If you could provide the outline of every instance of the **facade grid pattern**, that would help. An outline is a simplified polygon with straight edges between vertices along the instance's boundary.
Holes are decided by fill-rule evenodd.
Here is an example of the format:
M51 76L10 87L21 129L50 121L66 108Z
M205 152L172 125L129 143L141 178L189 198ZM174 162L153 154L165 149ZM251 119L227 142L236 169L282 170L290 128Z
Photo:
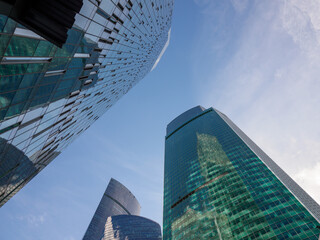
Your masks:
M63 149L82 133L151 70L158 61L164 47L168 45L173 5L173 0L83 0L83 5L79 13L75 14L75 21L72 28L68 32L68 39L61 49L57 47L13 20L6 16L0 14L0 145L0 207L7 201L40 171L59 155Z
M146 218L140 216L126 215L119 215L117 216L113 216L108 218L105 226L105 230L104 235L102 239L105 240L162 240L161 233L161 228L159 224L153 221Z
M84 236L82 240L93 240L100 239L103 234L105 229L105 225L108 217L118 215L140 215L140 210L141 208L139 203L133 194L124 186L119 182L112 178L109 183L107 188L100 202Z
M308 204L303 204L292 192L267 165L250 147L247 140L238 136L238 131L230 127L230 120L226 121L221 113L211 108L206 110L199 108L185 114L177 118L179 122L175 129L169 128L166 139L165 148L164 213L163 230L164 239L255 239L299 239L318 240L319 230L315 228L319 223L315 214L309 214L320 209L319 204L308 210ZM303 193L305 199L311 198L304 192ZM169 124L175 126L175 120ZM180 118L186 117L183 122Z

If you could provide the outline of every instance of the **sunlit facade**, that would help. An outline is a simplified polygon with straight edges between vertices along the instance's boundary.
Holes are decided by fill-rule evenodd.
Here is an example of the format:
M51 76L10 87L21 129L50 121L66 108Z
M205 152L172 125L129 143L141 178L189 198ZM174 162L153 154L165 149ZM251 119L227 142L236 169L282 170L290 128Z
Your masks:
M125 94L157 64L164 49L168 46L173 5L173 0L155 0L151 1L135 0L75 0L71 1L41 1L42 10L51 9L55 11L45 14L38 12L48 22L35 22L24 16L15 16L19 24L11 18L0 14L0 169L0 207L7 201L51 161L69 144L83 132L118 100ZM71 13L68 34L57 38L48 30L56 26L49 19L59 22L65 17L64 11ZM38 11L26 1L18 1L17 4L26 4L32 18L34 11ZM40 35L20 24L25 23ZM55 4L64 5L58 9ZM66 9L66 4L73 8ZM59 25L62 30L68 29Z
M316 228L320 221L320 206L255 144L227 117L214 108L205 109L199 106L185 112L168 124L165 146L164 204L163 235L164 239L215 239L220 240L259 239L263 240L268 239L280 240L289 239L301 239L318 240L320 230Z
M105 192L88 227L88 228L82 240L100 240L104 233L105 227L108 217L118 215L140 215L140 210L141 208L139 203L133 194L123 185L115 179L111 179Z

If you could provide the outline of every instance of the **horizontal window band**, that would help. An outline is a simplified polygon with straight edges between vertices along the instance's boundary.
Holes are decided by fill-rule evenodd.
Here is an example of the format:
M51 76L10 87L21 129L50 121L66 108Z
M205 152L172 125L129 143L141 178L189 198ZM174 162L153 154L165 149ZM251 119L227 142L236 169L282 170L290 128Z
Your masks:
M47 156L51 153L56 149L58 149L56 148L60 145L58 144L53 147L54 148L48 149L43 152L38 156L39 162L46 156Z
M113 31L107 28L104 29L104 30L106 33L111 34L112 32Z
M69 109L65 111L60 114L59 116L61 116L71 111L71 109Z
M47 71L44 76L45 77L53 76L58 75L64 74L66 71L67 70L55 70L53 71Z
M53 139L49 142L44 145L42 149L43 150L55 142L55 138Z
M60 130L59 129L59 133L60 133L64 131L71 126L76 123L76 120L74 121L70 124L64 128Z
M74 58L90 58L90 54L84 53L75 53L74 56Z
M40 36L32 31L27 29L19 28L17 27L14 32L13 35L25 37L37 39L42 40L46 40Z
M102 17L108 20L112 19L111 18L111 16L107 13L101 9L99 8L98 7L97 12L101 17Z
M123 26L124 22L124 21L118 17L114 12L112 15L112 17L122 24ZM112 22L112 21L111 20L111 22Z
M68 103L63 107L67 107L75 103L75 99L74 101Z
M88 85L92 83L93 80L91 79L87 80L84 82L84 85Z
M105 43L111 45L113 44L113 41L108 39L101 38L100 37L99 42Z
M52 59L52 57L3 57L1 63L2 65L11 64L24 64L41 63L49 63Z
M58 153L54 151L55 152L51 152L49 153L38 161L39 162L35 163L37 165L44 166L44 167L48 165L48 162L47 161L52 159L49 159L53 157L53 156L57 157L60 153Z
M50 138L57 134L58 132L59 134L59 130L58 130L54 131L54 132L49 134L48 138Z
M77 102L71 107L74 108L82 103L82 101L78 101L80 102Z
M67 124L73 120L73 116L72 116L64 122L62 126L66 125Z
M18 127L21 123L22 122L17 122L19 123L16 123L7 127L4 128L0 130L0 134L2 134L10 130L16 128L14 127Z
M101 48L96 48L92 51L98 52L102 52L103 49Z
M92 69L94 65L92 64L86 64L84 68L84 70L88 70Z
M22 128L27 126L40 120L44 117L43 116L42 114L41 116L37 117L22 124L21 124L19 129L23 129Z
M37 133L32 136L32 140L33 139L37 137L47 131L53 127L57 125L66 119L66 117L53 124L44 129Z
M77 108L73 110L72 110L69 115L72 115L74 113L79 109Z
M79 77L79 80L81 80L85 79L89 77L88 75L84 76Z
M171 210L173 208L192 195L205 187L215 181L223 177L229 173L227 172L224 173L208 181L199 187L189 193L182 198L180 199L175 203L171 206Z
M70 93L69 98L71 98L80 94L80 90L76 90L76 91Z

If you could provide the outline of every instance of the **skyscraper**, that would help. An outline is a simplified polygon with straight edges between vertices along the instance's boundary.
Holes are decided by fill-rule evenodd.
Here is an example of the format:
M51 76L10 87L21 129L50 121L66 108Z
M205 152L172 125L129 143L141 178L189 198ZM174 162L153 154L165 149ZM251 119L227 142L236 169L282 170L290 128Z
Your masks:
M120 215L140 215L140 204L132 193L124 186L119 182L112 178L111 179L107 188L98 206L94 215L84 236L82 240L93 240L100 239L104 232L106 221L109 216Z
M0 16L0 136L1 141L0 152L0 207L56 157L61 151L84 131L140 80L157 65L169 42L173 0L144 1L140 0L83 0L57 1L43 0L31 1L0 1L0 13L5 14Z
M162 240L161 233L161 228L159 224L153 221L146 218L140 216L126 215L119 215L117 216L113 216L108 218L106 223L104 236L102 240Z
M153 221L143 217L140 217L140 205L135 197L124 185L112 178L109 183L107 188L97 208L95 213L83 238L83 240L123 240L138 239L161 240L161 229L159 224Z
M229 119L224 114L213 108L205 109L199 106L185 112L168 124L167 129L165 147L164 205L164 217L163 221L164 239L224 239L228 240L249 239L302 239L317 240L320 232L316 228L320 221L320 206Z

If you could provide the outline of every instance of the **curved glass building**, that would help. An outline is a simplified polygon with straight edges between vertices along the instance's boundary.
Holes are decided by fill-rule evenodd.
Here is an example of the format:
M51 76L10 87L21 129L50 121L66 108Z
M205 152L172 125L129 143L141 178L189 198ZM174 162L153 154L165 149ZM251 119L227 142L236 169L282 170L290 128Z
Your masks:
M164 203L163 235L165 240L176 239L215 239L219 240L260 239L272 239L276 240L289 239L301 239L318 240L320 230L316 228L320 221L320 206L255 144L224 114L213 108L205 109L199 106L186 111L167 125L165 148Z
M69 144L83 132L157 65L169 42L173 0L78 0L56 1L47 0L37 1L0 1L0 51L0 138L5 142L0 149L0 207L48 164ZM13 158L6 157L12 151L14 146L20 154ZM25 162L32 163L31 167Z
M162 240L161 233L161 228L159 224L149 219L143 217L130 215L119 215L117 216L113 216L108 218L105 226L105 231L104 235L102 239L105 240Z
M123 185L115 179L111 178L107 188L99 204L93 217L83 238L83 240L100 240L103 235L105 227L106 222L109 216L120 215L140 215L140 210L141 208L139 203L133 194Z

